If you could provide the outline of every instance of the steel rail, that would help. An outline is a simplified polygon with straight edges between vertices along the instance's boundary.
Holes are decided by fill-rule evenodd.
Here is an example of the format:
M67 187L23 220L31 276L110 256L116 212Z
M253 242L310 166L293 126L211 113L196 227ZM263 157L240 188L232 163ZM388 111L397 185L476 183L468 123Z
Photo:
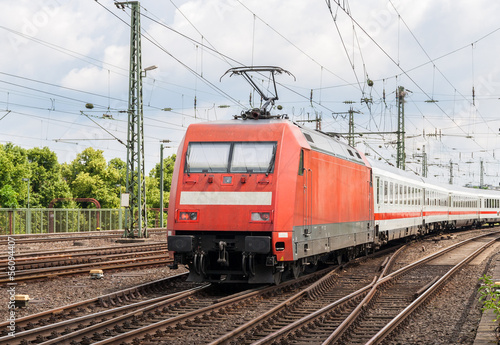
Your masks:
M44 242L50 242L65 241L78 240L95 239L106 238L123 237L123 230L102 230L100 231L81 232L69 233L55 233L33 234L22 234L4 235L0 235L0 245L5 245L9 244L9 239L13 239L16 244L22 244ZM156 233L158 234L167 232L165 228L148 228L148 233Z
M379 287L415 268L428 262L439 256L441 256L465 244L484 237L491 236L491 233L489 233L465 240L458 243L426 257L402 268L397 271L379 279L373 286L371 290L367 296L354 311L321 345L330 345L339 342L344 333L348 330L349 326L353 324L360 316L364 306L368 305L379 289ZM498 239L495 239L487 243L493 243ZM442 277L439 281L442 281Z
M90 248L59 249L56 251L42 251L22 253L15 253L15 260L32 259L37 256L54 256L61 255L61 256L81 253L96 252L110 250L120 250L123 248L127 249L130 248L143 248L141 247L149 248L153 246L159 246L166 247L166 242L155 241L154 243L142 244L134 244L115 246L96 247ZM0 263L4 263L9 261L9 255L0 255Z
M405 247L400 247L390 258L386 264L380 276L374 278L374 282L370 285L370 290L364 298L353 311L339 326L327 339L323 344L331 344L339 340L342 335L356 320L362 312L364 308L368 305L375 295L378 289L381 284L382 278L386 276L388 271L390 270L393 265L395 259Z
M14 281L15 282L46 278L52 278L57 276L70 275L82 273L88 273L89 268L97 267L103 271L124 268L164 264L172 262L172 258L168 258L168 253L165 255L145 256L145 257L116 260L97 262L65 266L51 267L43 269L30 270L35 272L29 272L31 274L15 276ZM13 282L10 278L0 278L0 284L7 284Z
M231 306L236 303L255 298L299 284L307 282L321 275L324 275L328 269L310 274L288 282L285 282L277 286L264 287L264 288L242 295L240 294L233 298L223 300L210 306L205 307L195 311L190 312L145 326L141 328L129 331L101 341L95 342L94 345L113 344L135 341L139 338L160 332L161 334L161 329L164 329L175 324L181 324L197 317L203 318L203 316Z
M27 275L35 274L39 272L45 272L61 270L72 267L78 267L81 265L107 263L115 261L120 261L119 258L124 258L121 260L131 260L137 258L151 256L161 254L168 256L168 251L166 248L156 250L136 252L136 251L129 252L125 251L121 253L111 254L97 253L95 257L71 258L47 260L41 260L39 263L36 258L34 262L30 263L31 265L55 263L64 261L64 265L55 265L42 267L23 269L17 268L20 266L25 266L28 264L18 264L16 260L15 279ZM7 268L0 265L0 278L8 276L6 271L2 272L1 270ZM127 258L127 257L133 256L133 258ZM90 254L83 254L87 256Z
M340 266L335 268L315 283L274 307L267 312L255 318L223 336L210 343L210 345L216 345L229 343L230 340L240 337L250 329L256 325L288 309L291 309L304 298L308 298L312 300L320 298L322 294L329 290L335 285L339 270L344 268ZM341 305L351 299L365 292L367 288L366 286L358 291L348 295L349 298L341 299L335 302L336 306ZM353 265L361 260L365 260L367 257L363 257L358 259L348 262L346 266ZM368 256L368 257L379 256L384 253L394 249L387 249ZM287 329L294 329L298 324L292 323L282 329L285 333ZM382 268L387 267L387 259L381 266ZM318 315L322 314L319 310ZM401 247L398 252L403 248Z
M439 256L444 254L454 249L471 241L494 234L496 232L493 232L462 241L458 243L426 257L389 274L385 275L388 271L389 263L384 270L384 275L377 281L375 277L372 283L345 297L341 300L332 303L318 311L303 318L258 341L253 343L253 345L262 344L267 344L278 341L278 339L286 337L287 334L298 331L303 328L307 328L306 325L322 317L330 312L341 304L347 302L346 298L352 299L360 295L370 289L376 284L382 284L394 278L404 274L411 269L434 259ZM224 341L218 341L211 344L224 344ZM361 309L364 303L360 303Z
M30 324L37 324L40 320L49 318L55 315L60 315L69 313L80 308L85 308L91 305L102 306L107 308L110 305L116 305L125 300L130 300L138 297L143 294L162 286L166 284L171 284L179 280L185 280L189 273L183 273L161 279L151 282L140 284L136 286L86 300L59 307L42 312L16 319L16 327L21 328L26 328ZM0 329L5 331L10 322L6 321L4 322L0 322Z
M212 284L206 284L191 289L134 303L75 318L21 332L16 334L16 340L21 340L22 343L28 342L33 342L40 343L39 340L45 337L52 337L54 338L41 342L41 344L47 345L52 344L60 344L69 339L79 336L92 335L92 332L96 332L119 320L131 319L135 316L149 312L164 306L179 302L209 287ZM75 324L78 323L78 327L70 332L68 327ZM0 338L0 344L4 340L9 340L9 336ZM106 321L94 324L97 319ZM64 332L64 335L59 335Z
M429 299L431 295L438 291L445 283L449 279L459 270L475 258L487 248L500 239L496 238L479 248L451 269L433 284L422 294L407 307L402 311L391 321L366 343L366 345L374 345L379 343L395 330L400 324Z

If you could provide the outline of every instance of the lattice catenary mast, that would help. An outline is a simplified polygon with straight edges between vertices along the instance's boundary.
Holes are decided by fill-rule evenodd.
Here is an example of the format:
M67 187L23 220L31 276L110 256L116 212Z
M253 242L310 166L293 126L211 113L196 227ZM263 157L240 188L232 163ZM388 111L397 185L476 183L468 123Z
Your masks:
M125 5L131 5L131 29L130 52L129 91L128 112L127 157L126 190L129 195L129 207L125 217L125 231L122 237L131 238L139 238L148 237L147 228L146 197L145 169L144 164L144 143L143 120L142 71L141 36L140 19L140 6L138 1L115 2L117 8L124 9Z

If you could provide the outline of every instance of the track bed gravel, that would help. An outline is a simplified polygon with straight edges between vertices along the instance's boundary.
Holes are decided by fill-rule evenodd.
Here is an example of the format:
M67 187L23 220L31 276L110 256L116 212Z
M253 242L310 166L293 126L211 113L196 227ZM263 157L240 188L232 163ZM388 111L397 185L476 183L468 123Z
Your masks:
M38 281L19 282L15 287L15 294L27 294L31 298L27 308L16 308L16 318L22 317L106 294L181 273L188 270L180 266L178 270L170 270L167 266L158 267L139 269L115 270L108 272L104 272L104 278L99 280L91 279L89 275L81 275L56 277ZM16 245L16 254L23 253L45 251L60 249L91 248L113 246L120 246L124 244L116 243L116 239L97 238L88 240L78 240L78 246L74 245L72 241L56 242L52 243L46 242ZM6 321L9 313L8 304L10 295L6 285L0 288L0 320ZM164 235L151 235L149 241L153 242L166 240ZM7 246L0 246L0 255L8 255Z

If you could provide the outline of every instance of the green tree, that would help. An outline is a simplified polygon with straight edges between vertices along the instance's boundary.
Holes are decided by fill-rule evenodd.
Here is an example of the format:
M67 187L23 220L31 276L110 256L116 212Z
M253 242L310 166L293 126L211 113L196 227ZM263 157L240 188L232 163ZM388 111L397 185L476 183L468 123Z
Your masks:
M124 186L126 185L126 173L127 167L125 162L119 158L114 158L109 161L108 165L108 169L114 172L112 173L114 179L115 185L119 185ZM115 172L118 172L118 176L117 176Z
M108 187L105 182L100 176L94 175L93 176L86 172L80 172L72 183L71 185L75 198L93 198L99 201L102 208L110 208L117 207L119 202L118 198L117 193L111 190Z
M62 173L61 166L58 161L56 154L47 147L42 148L34 147L36 148L29 149L27 154L30 166L31 175L30 184L30 203L32 207L48 207L50 201L56 198L71 198L72 196L69 186L63 178Z
M0 205L1 207L10 208L16 208L19 206L17 200L18 195L12 187L11 185L4 185L0 190Z
M160 201L160 197L159 180L156 178L147 176L146 179L146 198L147 208L159 208Z
M31 174L26 150L18 146L14 146L11 142L4 145L0 145L0 184L1 188L0 207L19 207L20 205L25 206L27 201L27 196L28 186L27 182L23 181L23 178L30 178Z
M164 174L163 179L164 177L164 206L168 208L169 195L170 190L172 181L174 167L176 158L175 154L164 159L164 165L163 170ZM150 176L158 180L158 196L159 194L159 182L161 174L160 169L160 163L157 163L151 172L150 171ZM159 195L158 198L158 206L154 206L159 208Z
M112 159L108 165L101 150L96 150L90 147L82 151L69 165L63 166L63 174L67 179L69 183L74 197L83 198L94 198L98 200L102 208L115 208L119 206L119 191L117 185L124 185L124 171L125 163L119 159Z

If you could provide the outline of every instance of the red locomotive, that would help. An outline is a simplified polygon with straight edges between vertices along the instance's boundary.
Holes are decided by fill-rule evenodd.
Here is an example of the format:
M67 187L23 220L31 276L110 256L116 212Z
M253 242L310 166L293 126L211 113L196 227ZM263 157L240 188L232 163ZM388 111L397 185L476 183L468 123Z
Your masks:
M284 273L296 278L305 270L316 267L319 262L348 260L375 248L389 240L426 233L437 229L496 222L500 220L500 193L440 187L422 178L384 166L376 166L354 148L320 132L301 127L283 118L273 118L264 108L247 111L241 118L230 121L190 125L179 147L170 194L169 213L167 226L169 251L175 251L175 262L189 265L191 281L263 283L279 283Z

